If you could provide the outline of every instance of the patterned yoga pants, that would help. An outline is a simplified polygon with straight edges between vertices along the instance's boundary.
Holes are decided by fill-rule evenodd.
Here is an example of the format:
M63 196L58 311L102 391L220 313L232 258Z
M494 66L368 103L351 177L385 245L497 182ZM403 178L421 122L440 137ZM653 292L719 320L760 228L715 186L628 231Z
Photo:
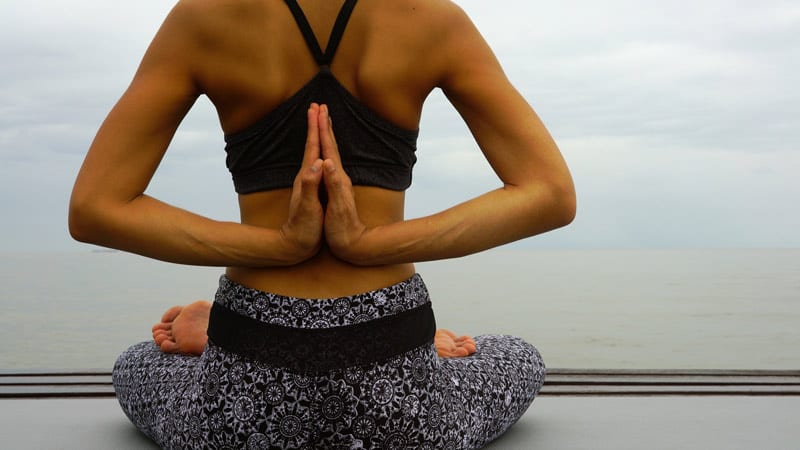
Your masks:
M136 426L163 448L303 449L478 449L502 434L521 417L540 390L546 369L537 350L522 340L511 336L489 335L475 337L478 352L465 358L439 358L431 341L378 361L326 368L326 372L294 370L276 363L276 358L254 358L252 353L232 351L215 343L212 337L201 357L164 353L151 341L136 344L119 356L113 371L113 384L122 409ZM419 274L393 286L345 298L309 300L286 297L244 287L223 276L213 305L233 312L246 323L303 333L348 330L429 308L428 292ZM325 343L342 354L358 354L358 339Z

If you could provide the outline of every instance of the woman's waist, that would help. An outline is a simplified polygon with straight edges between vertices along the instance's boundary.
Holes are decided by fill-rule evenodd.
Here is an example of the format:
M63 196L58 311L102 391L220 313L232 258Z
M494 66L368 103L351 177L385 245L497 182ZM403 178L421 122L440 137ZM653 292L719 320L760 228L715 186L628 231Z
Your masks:
M210 317L208 331L209 343L233 353L274 366L285 367L300 372L321 372L379 361L415 349L429 347L433 340L435 329L435 321L427 290L420 276L415 274L408 278L388 286L354 295L313 300L286 296L254 289L237 283L226 276L222 276Z
M221 302L215 302L212 308L207 332L211 348L219 347L231 353L275 367L283 367L299 373L321 373L388 360L393 357L414 350L430 349L434 337L436 325L430 302L424 302L402 310L382 315L365 304L360 305L364 310L353 320L347 320L345 324L335 324L320 317L343 314L351 315L358 306L342 305L345 309L337 309L340 305L321 314L312 307L299 313L307 318L305 326L293 326L287 322L297 322L297 311L288 312L281 316L276 316L281 322L259 320L224 306ZM297 299L295 305L301 305L308 300Z
M415 274L414 264L402 264L365 267L349 264L334 257L324 248L318 255L302 263L286 267L251 268L229 267L226 271L226 276L231 280L243 286L258 290L286 296L308 299L325 299L343 297L367 292L393 285L409 278Z
M241 284L227 276L222 276L215 298L215 305L221 306L238 314L261 322L295 328L304 328L308 329L346 326L382 318L413 309L430 303L428 291L421 277L417 274L413 274L403 280L374 289L351 295L311 298L281 294L266 290L262 290Z

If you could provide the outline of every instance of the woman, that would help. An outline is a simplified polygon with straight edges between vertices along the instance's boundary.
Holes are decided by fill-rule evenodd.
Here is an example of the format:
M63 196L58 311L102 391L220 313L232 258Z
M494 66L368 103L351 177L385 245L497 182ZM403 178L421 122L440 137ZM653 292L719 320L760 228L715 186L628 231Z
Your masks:
M117 360L113 380L121 406L134 423L164 448L479 448L502 433L521 416L541 387L545 368L535 347L509 336L458 337L437 333L441 354L462 358L439 358L433 345L434 323L427 292L412 263L467 255L563 226L575 216L574 190L567 167L545 127L505 77L494 55L466 15L447 0L383 0L332 2L328 0L182 0L174 7L147 51L133 81L100 128L77 179L70 204L70 231L76 239L176 263L227 266L213 305L198 303L169 310L154 330L155 340L133 346ZM442 89L467 123L503 187L436 214L413 220L403 219L404 191L410 184L418 125L424 99L436 86ZM227 163L240 199L241 223L217 222L162 203L144 193L182 118L201 94L214 103L226 138Z

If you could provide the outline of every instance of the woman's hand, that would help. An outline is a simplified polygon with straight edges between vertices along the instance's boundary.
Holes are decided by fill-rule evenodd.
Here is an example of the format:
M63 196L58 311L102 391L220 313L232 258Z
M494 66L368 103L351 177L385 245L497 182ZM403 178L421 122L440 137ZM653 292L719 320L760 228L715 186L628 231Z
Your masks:
M352 183L349 177L343 168L332 127L332 123L326 105L321 105L318 120L319 138L321 154L324 159L322 166L324 183L327 191L328 201L325 211L324 226L324 233L326 241L333 254L346 261L356 263L358 253L367 229L358 215Z
M323 231L323 210L319 197L319 188L322 177L323 161L320 157L320 129L318 125L320 113L320 107L316 104L312 104L308 111L308 132L302 165L294 181L289 208L289 214L280 231L283 239L297 259L297 264L315 255L321 246Z

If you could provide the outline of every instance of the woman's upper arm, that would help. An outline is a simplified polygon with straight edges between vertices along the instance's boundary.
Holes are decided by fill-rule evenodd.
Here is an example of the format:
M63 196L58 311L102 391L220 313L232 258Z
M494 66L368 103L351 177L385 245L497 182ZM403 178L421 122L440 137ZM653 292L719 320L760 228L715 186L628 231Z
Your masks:
M451 19L441 49L444 60L440 85L445 94L466 122L487 159L505 185L516 186L541 182L547 183L558 189L566 190L568 195L573 189L569 172L557 146L545 127L528 103L511 84L489 46L464 12L457 8Z
M179 3L169 15L150 45L130 85L106 118L91 145L75 184L71 202L70 215L89 209L103 208L132 200L143 193L162 158L178 126L199 95L194 73L194 62L198 55L191 9Z

